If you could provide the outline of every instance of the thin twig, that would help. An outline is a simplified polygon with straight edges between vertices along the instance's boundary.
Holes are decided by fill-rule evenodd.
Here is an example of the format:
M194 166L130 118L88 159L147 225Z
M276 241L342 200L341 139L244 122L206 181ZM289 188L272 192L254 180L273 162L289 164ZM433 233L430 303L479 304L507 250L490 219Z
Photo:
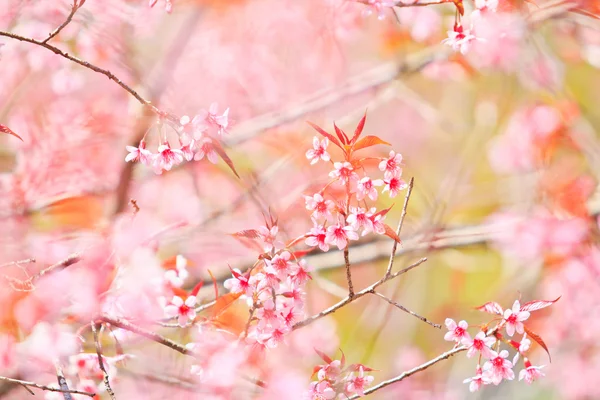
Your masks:
M114 318L104 315L96 320L96 322L101 321L137 334L151 340L170 348L182 354L190 356L195 356L194 352L182 345L157 333L145 329L125 320L118 318Z
M55 365L57 375L57 379L59 386L63 391L63 396L65 400L73 400L67 381L62 370L62 369L59 364Z
M71 22L74 15L83 3L84 2L78 3L78 0L73 0L73 4L70 13L65 21L51 33L49 35L46 39L41 42L45 44L60 33L67 25Z
M384 295L378 292L374 291L371 293L383 299L389 303L389 304L393 305L398 308L407 313L414 316L424 322L436 328L441 329L441 325L431 322L424 317L419 315L408 309L396 302L390 299Z
M99 367L103 374L103 381L107 392L112 400L116 399L114 392L110 384L109 376L104 364L104 360L103 360L101 344L99 340L99 337L95 322L93 320L91 323L91 328L93 333L95 344L96 351L98 359L98 363Z
M348 296L351 300L354 296L354 291L351 274L350 267L349 254L349 250L348 245L347 245L344 250L344 259L346 272L346 276L348 285Z
M400 275L413 269L425 262L428 258L421 258L421 259L407 267L388 276L385 276L368 287L354 294L352 298L349 296L332 306L293 325L292 330L295 330L311 323L321 318L333 313L342 307L366 295L374 292L376 288L389 280L393 279Z
M407 208L414 184L414 177L411 177L409 182L401 215L396 232L396 234L399 238L401 232L404 220L407 213ZM397 248L397 244L398 244L396 240L394 240L387 269L385 275L386 277L390 275L392 270Z
M34 263L37 261L33 258L29 258L31 259L17 260L19 261L13 261L3 264L0 265L0 269L1 268L12 266L19 266L22 264Z
M56 270L61 270L70 266L80 261L82 257L77 253L73 253L66 258L42 270L25 280L21 280L14 278L5 276L4 278L8 280L11 284L15 290L31 291L34 287L33 283L45 275L52 272ZM18 285L19 287L14 286Z
M93 393L76 390L70 390L66 391L62 389L47 386L38 384L33 382L26 381L0 376L0 381L4 381L7 382L21 385L27 388L27 389L31 394L31 390L27 387L31 387L46 391L76 394L85 395L93 398L97 393Z

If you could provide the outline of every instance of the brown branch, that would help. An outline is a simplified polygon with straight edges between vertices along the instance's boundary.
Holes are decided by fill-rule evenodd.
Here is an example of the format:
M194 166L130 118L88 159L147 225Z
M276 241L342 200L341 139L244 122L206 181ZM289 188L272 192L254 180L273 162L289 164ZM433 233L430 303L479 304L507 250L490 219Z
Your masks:
M68 384L61 367L59 366L61 365L56 364L57 379L59 386L63 391L63 396L65 400L73 400Z
M109 376L104 364L104 360L103 360L101 344L99 340L98 329L97 331L96 323L92 321L91 328L93 333L96 351L98 359L98 363L99 367L103 374L103 381L107 392L112 400L116 399L114 392L110 384Z
M71 22L74 15L77 11L83 4L86 1L84 0L78 4L78 0L73 0L73 4L71 10L71 11L66 20L58 27L52 32L49 35L46 39L41 42L45 44L46 43L56 36Z
M428 320L424 317L409 310L403 306L387 297L379 292L374 291L371 293L383 299L392 305L411 315L412 315L424 322L436 328L441 329L441 325L439 324L434 323Z
M66 258L44 269L32 276L25 280L19 280L11 277L5 276L4 278L8 280L11 284L15 290L29 291L34 289L34 282L42 277L47 274L52 272L56 270L61 270L70 266L80 261L81 257L78 253L74 253ZM17 262L14 264L18 264L21 262ZM15 285L21 286L17 288Z
M407 190L403 207L401 215L396 232L396 234L399 238L401 232L404 220L407 213L407 209L409 200L411 195L414 184L414 177L411 177ZM394 240L387 269L386 270L385 276L389 276L393 267L394 260L396 253L398 241Z
M36 388L41 390L55 392L75 394L85 395L92 398L96 396L96 393L93 393L76 390L66 390L58 388L54 388L49 386L42 385L32 382L0 376L0 381L21 385L27 389L31 393L30 387Z
M31 38L4 31L0 31L0 36L6 37L36 45L44 48L64 58L100 74L104 75L109 79L116 83L129 93L144 106L148 107L150 109L155 113L159 115L165 115L160 110L145 99L132 88L117 77L111 72L67 53L58 48L43 41L39 41Z
M195 356L195 353L182 345L157 333L145 329L125 320L118 318L114 318L104 315L97 319L96 322L104 322L137 334L151 340L170 348L182 354L190 356Z
M354 291L351 274L351 270L350 269L351 267L349 259L349 249L348 245L347 245L344 250L344 258L348 288L348 296L350 299L354 297Z
M37 261L33 258L29 258L31 259L17 260L19 261L13 261L3 264L0 265L0 269L1 268L12 266L19 266L22 264L34 263Z

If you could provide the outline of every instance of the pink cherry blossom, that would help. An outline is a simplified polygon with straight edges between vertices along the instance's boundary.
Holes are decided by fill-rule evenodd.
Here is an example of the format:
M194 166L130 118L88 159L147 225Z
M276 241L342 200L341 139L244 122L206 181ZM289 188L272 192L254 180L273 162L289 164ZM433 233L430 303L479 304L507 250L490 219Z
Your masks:
M326 150L330 141L326 138L323 138L323 140L319 142L319 138L315 136L313 139L313 149L308 150L306 153L306 158L310 160L310 164L313 165L317 163L320 159L324 161L330 161L330 156Z
M375 377L369 375L365 375L365 372L363 366L360 366L356 375L352 373L346 378L347 382L345 390L347 394L357 394L360 396L364 396L364 390L371 384Z
M168 143L158 146L158 153L155 158L154 161L156 167L167 171L171 170L172 167L180 163L184 160L184 156L182 151L178 149L172 149Z
M224 281L224 287L233 293L243 293L248 294L251 289L249 281L249 276L242 274L240 270L236 268L232 270L233 277L228 279Z
M308 394L308 398L311 400L330 400L336 398L336 393L328 381L314 381L316 382L311 382Z
M206 157L211 163L216 164L218 161L218 154L215 149L211 138L206 137L203 138L199 147L194 157L194 161L199 161Z
M296 285L302 285L312 278L310 274L313 268L306 263L308 262L304 259L302 259L292 267L291 277L291 281Z
M507 350L502 350L499 354L493 351L492 356L483 366L484 373L489 380L495 385L499 385L503 379L510 380L514 380L513 364L506 359L509 354Z
M392 149L389 154L388 158L381 161L378 166L380 171L384 172L384 178L388 179L395 176L400 176L402 172L403 158L400 153L396 154Z
M519 381L524 380L529 384L531 384L536 380L546 375L540 370L545 366L533 366L528 362L526 362L526 368L520 371L519 376Z
M351 226L353 230L357 231L363 227L363 236L367 232L373 231L373 222L370 218L371 214L368 214L364 208L358 207L350 207L350 214L347 218L347 223Z
M187 161L191 161L194 157L194 155L196 148L196 141L192 138L189 143L181 147L181 150L184 157Z
M348 162L335 162L334 165L335 170L330 172L329 176L335 179L339 179L341 184L345 184L348 182L354 182L358 180L358 175L354 171L352 164Z
M188 321L192 320L196 317L196 313L195 306L197 301L196 296L190 296L184 301L180 296L174 296L170 304L165 307L164 310L166 317L171 318L178 317L178 323L181 327L185 327L188 323Z
M515 330L520 334L524 334L524 326L522 322L528 319L530 315L530 312L520 310L520 303L517 299L513 305L512 309L506 309L504 312L504 319L505 323L506 331L509 336L514 336Z
M207 130L209 126L206 120L206 116L197 115L192 119L185 115L179 119L180 126L179 130L183 136L191 137L196 141L202 140L203 135Z
M370 15L374 13L376 14L379 20L383 20L385 17L385 9L393 7L397 2L394 0L367 0L366 3L369 7L364 11L364 15Z
M335 209L335 204L332 200L328 200L324 199L320 193L317 193L312 196L305 196L306 207L308 210L313 212L312 216L316 218L323 218L327 219L332 217L331 211Z
M465 30L463 26L459 24L455 24L453 30L447 32L449 37L445 39L441 42L450 46L455 51L459 51L463 54L466 54L469 50L473 41L477 40L476 39L475 35L473 35L471 30L467 29Z
M382 186L384 182L380 179L373 180L369 177L364 177L358 182L356 194L357 200L361 200L368 196L373 201L377 200L378 196L378 192L376 188L378 186Z
M318 246L322 251L327 252L329 249L329 245L326 240L327 233L325 227L322 225L317 223L317 221L313 219L313 227L307 234L308 236L305 241L306 244L313 247Z
M263 226L258 229L259 234L264 243L263 247L265 252L266 251L268 252L273 250L277 246L280 244L276 239L278 232L278 227L276 225L270 228Z
M353 229L351 226L338 223L339 224L332 225L327 228L327 233L326 240L329 244L337 246L339 250L343 250L347 245L349 240L358 240L359 236Z
M208 120L212 123L217 127L218 133L220 135L227 133L227 129L229 124L228 113L229 115L229 107L224 111L222 115L218 115L218 103L212 103L208 111Z
M390 199L396 197L400 191L408 187L408 185L403 179L398 176L392 176L384 180L385 186L382 192L390 191L389 192Z
M150 165L152 163L153 155L150 151L146 149L146 145L144 140L141 140L138 148L131 146L126 146L126 148L129 153L124 160L127 162L139 162L146 165Z
M338 379L340 375L342 369L341 360L332 360L329 364L321 365L319 371L318 369L317 376L319 380L328 379L334 381Z
M290 251L284 251L272 258L272 260L267 260L267 264L273 268L279 275L287 275L288 270L292 265L289 261L291 257Z
M467 332L468 324L466 321L462 320L458 324L452 319L448 318L445 320L445 324L449 332L445 333L444 339L448 341L454 341L458 343L462 342L463 343L467 342L471 340L469 333Z
M497 341L493 336L486 336L485 332L481 331L472 339L464 340L463 344L469 347L467 354L469 358L476 354L478 352L484 357L489 359L494 355L490 347Z
M484 375L482 370L480 366L478 364L475 377L469 378L464 380L463 383L469 383L469 391L471 392L475 392L477 391L484 385L491 383L491 381L485 376Z

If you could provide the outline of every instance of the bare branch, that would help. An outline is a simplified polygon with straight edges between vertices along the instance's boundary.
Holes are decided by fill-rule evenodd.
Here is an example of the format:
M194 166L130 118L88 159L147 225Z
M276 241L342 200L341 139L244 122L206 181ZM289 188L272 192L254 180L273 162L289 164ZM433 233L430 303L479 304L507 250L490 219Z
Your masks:
M414 177L411 177L407 190L403 207L401 215L398 226L395 234L399 237L401 232L404 220L407 213L407 209L409 200L411 195L414 184ZM387 269L385 275L386 277L390 275L392 270L398 242L394 240Z
M66 258L42 270L41 271L25 280L19 280L11 277L5 276L4 278L8 280L11 284L15 290L30 291L34 289L34 282L36 281L45 275L52 272L56 270L61 270L70 266L80 261L82 257L77 253L73 253ZM16 262L17 265L21 262ZM20 287L14 286L16 285Z
M84 395L88 396L92 398L97 394L93 393L75 390L71 390L65 391L64 389L56 388L38 384L37 383L0 376L0 381L3 381L24 386L29 392L33 394L28 387L31 387L46 391L65 393L77 394Z
M351 274L350 267L349 254L349 250L348 245L347 245L344 250L344 258L348 288L348 292L349 292L348 296L350 299L354 297L354 291Z
M103 374L103 381L106 389L108 393L112 400L116 399L114 392L111 387L108 373L105 367L103 358L102 353L101 342L100 344L98 332L96 327L96 323L92 320L91 327L94 337L96 352L97 354L99 367Z
M29 258L31 259L17 260L19 261L13 261L3 264L0 265L0 269L1 268L12 266L19 266L23 264L34 263L37 261L33 258Z
M378 292L373 292L371 293L383 299L389 303L389 304L393 305L398 308L407 313L414 316L424 322L436 328L441 329L441 325L431 322L424 317L420 316L420 315L413 312L396 302L390 299L384 295Z
M63 391L63 396L65 400L73 400L68 384L61 367L59 366L61 365L56 364L55 366L57 374L57 379L59 386Z
M51 33L49 35L45 40L40 43L46 43L56 36L71 22L74 15L77 11L83 4L83 2L79 3L78 4L78 0L73 0L73 4L70 13L65 21Z

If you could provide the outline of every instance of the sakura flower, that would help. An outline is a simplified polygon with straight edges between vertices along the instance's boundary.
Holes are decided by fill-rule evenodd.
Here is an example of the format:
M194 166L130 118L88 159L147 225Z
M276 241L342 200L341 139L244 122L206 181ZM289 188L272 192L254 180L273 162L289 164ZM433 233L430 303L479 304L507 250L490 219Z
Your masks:
M520 334L524 334L524 326L522 322L528 319L530 315L530 312L520 310L520 303L517 299L513 305L512 310L508 309L504 311L504 319L505 323L506 331L509 336L513 336L516 330Z
M466 54L469 50L471 44L476 38L471 32L470 30L465 30L461 24L455 24L453 30L448 32L448 37L441 42L450 46L455 51L459 51L463 54Z
M385 180L385 186L382 192L390 191L389 192L390 199L396 197L398 193L408 187L407 183L401 178L396 176L394 176Z
M273 268L278 274L287 274L288 268L292 265L289 261L291 257L290 251L284 251L277 255L271 260L266 263Z
M388 158L381 161L378 166L380 171L384 172L384 178L388 179L392 177L401 175L402 171L402 167L403 163L402 162L403 158L401 154L397 154L392 150L389 154Z
M199 141L208 128L209 127L206 121L206 116L197 115L192 119L185 114L179 121L180 125L179 130L181 134L192 138L196 141Z
M274 329L268 333L261 336L260 340L264 343L266 347L271 349L276 348L279 344L284 342L285 335L290 332L290 328L284 325L282 325Z
M194 161L199 161L206 157L211 163L216 164L218 161L218 154L215 149L212 140L209 138L203 138L201 143L194 157Z
M372 224L366 226L361 235L363 236L367 234L371 231L381 235L385 234L385 225L382 221L385 219L385 215L376 213L376 208L371 208L368 213L369 218Z
M169 284L174 287L181 287L187 278L189 274L186 268L187 266L187 259L181 255L177 255L176 260L175 269L170 269L164 272L164 280Z
M162 169L169 171L173 166L178 164L182 162L184 158L183 152L178 149L172 149L168 143L158 146L158 153L154 160L156 167Z
M373 180L369 177L363 177L358 183L357 188L357 192L356 194L357 200L361 200L368 196L373 201L377 200L378 196L378 192L376 188L378 186L382 186L383 182L381 179Z
M347 382L345 390L347 394L357 394L360 396L364 396L364 390L371 384L375 377L369 375L365 376L364 366L359 366L358 372L355 377L353 372L346 378Z
M470 392L474 392L478 391L481 387L482 386L491 383L491 382L488 378L483 375L483 372L480 366L478 365L475 376L464 380L463 383L469 383L469 390Z
M326 149L330 141L326 138L319 142L319 138L315 136L313 139L313 149L308 150L306 153L306 157L311 161L310 164L313 165L317 163L320 159L324 161L330 161L330 156L326 150Z
M366 4L370 7L365 10L363 14L367 16L376 13L379 20L383 20L385 17L384 9L393 7L397 2L393 0L367 0Z
M546 375L540 370L545 366L532 366L528 360L525 364L526 368L520 371L519 376L519 381L523 380L529 384L534 383L532 382Z
M447 341L452 341L465 343L471 340L469 333L467 332L468 324L466 321L462 320L458 324L452 319L448 318L445 320L445 324L449 332L445 333L444 339Z
M174 296L170 304L165 307L164 308L165 315L169 318L178 317L178 323L181 327L185 327L189 320L193 320L196 316L196 312L195 307L197 301L196 296L190 296L184 301L180 296Z
M350 214L347 218L347 223L351 226L353 230L357 231L361 228L363 228L363 236L365 231L369 232L373 230L373 223L371 219L369 214L367 214L366 210L360 207L350 207Z
M275 246L279 244L276 240L276 237L278 233L278 226L275 225L269 229L268 227L264 226L260 227L258 231L264 243L263 249L268 252L275 248Z
M248 294L250 287L249 279L247 275L243 275L240 270L236 268L231 270L233 277L224 281L224 287L233 293L244 293Z
M228 116L229 112L229 107L224 111L222 115L218 115L217 111L218 109L218 103L212 103L208 111L208 117L209 121L213 123L217 127L219 136L226 132L226 130L229 124Z
M513 365L511 362L506 359L509 354L507 350L502 350L499 354L493 351L490 360L485 363L483 367L484 373L486 376L494 385L498 385L503 379L510 380L514 380L514 373L512 369Z
M261 303L263 305L256 310L255 315L258 320L258 326L261 327L269 326L273 328L276 328L280 326L279 314L275 307L275 303L271 296Z
M335 170L330 172L329 176L335 179L339 179L342 184L346 184L348 182L353 182L358 180L358 175L354 172L354 168L350 162L335 162L334 165Z
M467 357L470 358L478 352L484 357L489 359L494 355L490 347L497 341L493 336L488 337L482 330L472 339L464 340L463 344L469 347L467 354Z
M329 249L329 245L326 241L326 231L323 225L318 224L313 218L313 223L314 225L312 229L307 233L308 237L306 238L305 243L309 246L318 246L322 251L327 252Z
M292 268L291 277L291 281L297 285L301 285L305 284L308 280L312 279L310 272L312 271L312 267L307 264L306 260L302 259Z
M189 143L181 147L181 151L184 157L187 161L191 161L194 157L194 155L196 144L196 142L193 138Z
M126 148L129 153L124 160L127 162L139 162L143 164L148 165L152 163L153 154L148 150L146 148L145 140L141 140L138 148L131 146L126 146Z
M339 223L328 227L327 230L326 242L332 245L336 245L340 251L347 247L348 240L357 240L359 237L357 233L353 229L351 226L345 225Z
M336 398L336 393L328 381L314 381L316 382L311 382L308 394L308 398L311 400L330 400Z
M337 380L341 372L342 365L340 360L333 360L328 364L319 366L320 368L317 373L318 380L328 379L333 381Z
M474 0L476 10L471 13L471 18L479 18L483 15L489 12L496 12L498 5L498 0Z
M325 200L320 193L317 193L312 196L305 196L306 207L308 210L313 212L312 216L316 218L323 218L327 219L332 217L331 211L335 208L335 203L331 200Z

